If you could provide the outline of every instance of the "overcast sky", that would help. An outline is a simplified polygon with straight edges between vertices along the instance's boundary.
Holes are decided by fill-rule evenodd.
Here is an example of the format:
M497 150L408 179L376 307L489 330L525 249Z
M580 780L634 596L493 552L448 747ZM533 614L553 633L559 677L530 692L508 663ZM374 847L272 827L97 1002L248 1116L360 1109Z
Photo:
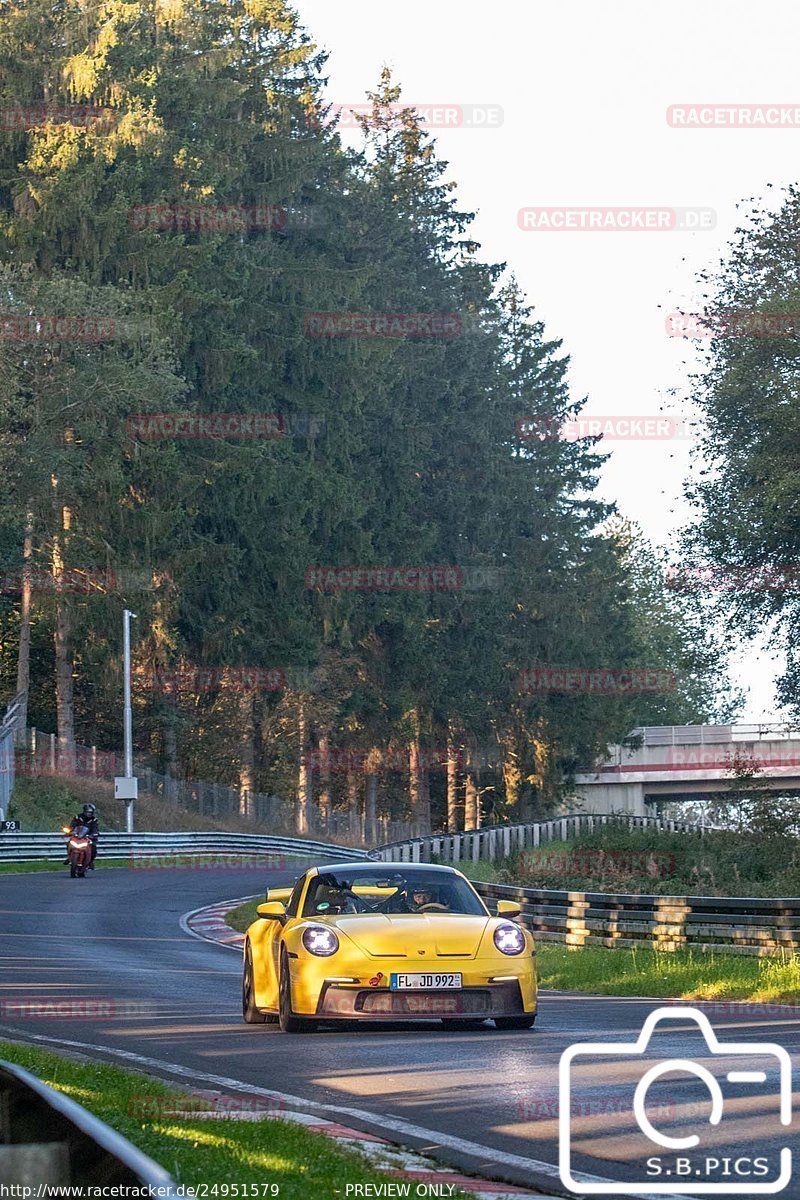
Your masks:
M718 262L751 196L763 196L796 179L800 165L800 128L675 128L666 119L670 105L800 104L797 64L800 18L796 3L780 0L758 7L743 0L708 0L657 5L650 0L495 1L489 6L445 0L405 0L402 5L367 4L364 0L302 0L295 6L316 42L330 52L328 99L335 104L357 104L375 84L383 65L390 65L407 104L448 106L486 120L483 127L436 128L438 153L449 162L461 207L478 212L473 231L487 260L507 262L515 272L551 336L561 338L570 357L573 396L588 396L587 414L646 416L676 410L669 392L685 397L694 344L665 334L668 313L702 308L695 277ZM691 439L609 442L613 454L602 477L602 491L654 541L665 545L688 514L681 495ZM560 206L695 209L715 212L714 227L695 231L557 232L519 228L519 209ZM751 690L743 721L779 717L772 690L773 663L753 649L737 653L736 679Z

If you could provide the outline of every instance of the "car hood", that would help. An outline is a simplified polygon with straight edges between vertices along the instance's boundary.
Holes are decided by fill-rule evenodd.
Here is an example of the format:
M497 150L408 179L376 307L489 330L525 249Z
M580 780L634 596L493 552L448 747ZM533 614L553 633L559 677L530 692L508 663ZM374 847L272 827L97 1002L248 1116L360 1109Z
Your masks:
M338 916L334 923L361 949L372 957L406 957L420 963L425 958L418 952L423 951L429 956L475 957L490 917L481 915L469 916L429 913L414 914L363 914Z

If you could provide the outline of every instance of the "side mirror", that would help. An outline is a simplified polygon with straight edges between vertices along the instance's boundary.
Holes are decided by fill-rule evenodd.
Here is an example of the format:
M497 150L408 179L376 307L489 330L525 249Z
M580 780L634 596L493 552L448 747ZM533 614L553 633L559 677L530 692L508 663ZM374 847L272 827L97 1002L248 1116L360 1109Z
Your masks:
M276 920L283 922L286 918L286 910L285 906L282 902L274 901L258 904L257 911L257 915L264 919Z
M503 900L499 900L497 904L497 915L509 918L518 917L521 913L521 906L517 901Z

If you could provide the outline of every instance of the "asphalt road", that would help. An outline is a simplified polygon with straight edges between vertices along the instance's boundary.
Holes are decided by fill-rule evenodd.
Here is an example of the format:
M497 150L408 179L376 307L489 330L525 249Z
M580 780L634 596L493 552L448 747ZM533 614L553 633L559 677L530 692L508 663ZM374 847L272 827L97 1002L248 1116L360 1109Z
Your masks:
M542 993L537 1027L531 1032L445 1032L438 1023L414 1027L363 1026L284 1036L273 1026L245 1026L240 1018L240 958L233 951L195 939L181 930L178 919L189 910L291 880L298 871L221 869L99 870L86 880L70 880L66 868L58 873L0 876L0 1037L30 1039L143 1069L190 1086L217 1086L294 1108L299 1097L314 1111L431 1150L446 1161L558 1194L558 1066L561 1053L576 1041L634 1041L657 1001ZM798 1148L796 1121L788 1130L778 1123L777 1077L760 1054L716 1056L721 1071L765 1068L764 1085L742 1084L717 1127L708 1126L708 1092L699 1079L684 1072L653 1084L647 1111L658 1128L703 1136L690 1167L710 1156L720 1161L707 1177L756 1196L757 1158L769 1158L769 1176L782 1146ZM674 1161L689 1152L661 1150L630 1129L631 1096L644 1067L628 1055L576 1066L574 1170L605 1179L639 1183L638 1195L653 1195L654 1174L642 1174L646 1157L661 1154L661 1184L681 1178L683 1196L697 1196ZM787 1009L740 1015L735 1011L710 1014L722 1042L777 1042L798 1062L800 1019ZM645 1065L702 1051L691 1020L672 1020ZM83 1001L72 1016L29 1010L27 1003ZM800 1200L798 1170L780 1196Z

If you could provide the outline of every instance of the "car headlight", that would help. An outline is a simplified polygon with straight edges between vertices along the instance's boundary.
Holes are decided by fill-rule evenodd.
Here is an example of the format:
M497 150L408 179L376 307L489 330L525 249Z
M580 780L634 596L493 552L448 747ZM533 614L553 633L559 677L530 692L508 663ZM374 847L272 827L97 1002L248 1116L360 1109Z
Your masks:
M322 957L332 956L339 949L339 940L334 930L321 926L309 926L304 929L302 936L303 945L310 953Z
M496 927L494 931L494 942L499 951L507 955L518 955L524 950L526 942L524 934L521 928L514 924L503 924Z

